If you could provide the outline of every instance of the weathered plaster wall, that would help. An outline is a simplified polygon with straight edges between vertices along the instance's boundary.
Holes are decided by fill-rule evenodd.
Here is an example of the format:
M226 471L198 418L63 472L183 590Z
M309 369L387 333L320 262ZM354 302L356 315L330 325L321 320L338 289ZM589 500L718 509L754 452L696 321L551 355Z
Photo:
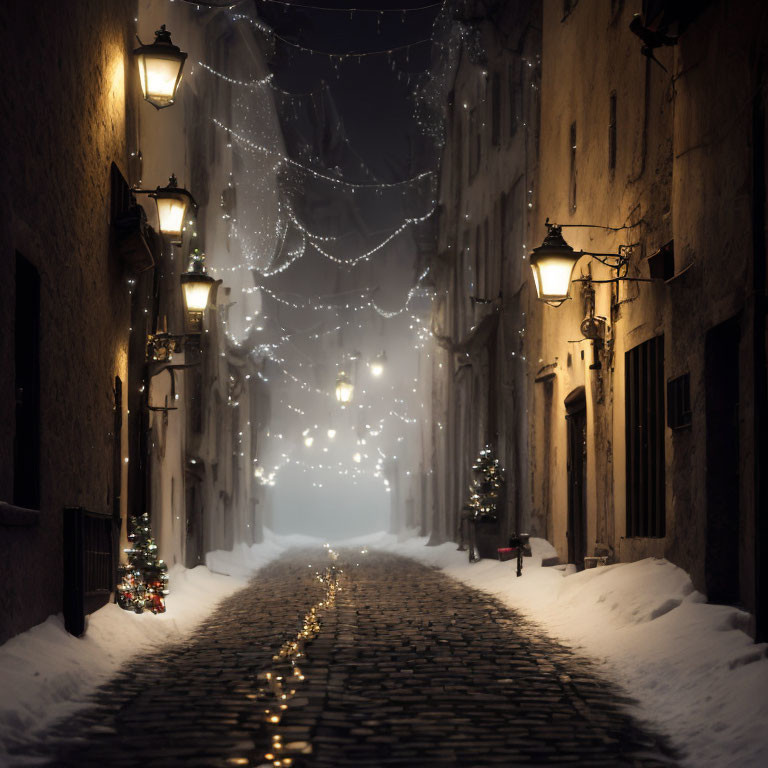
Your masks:
M439 236L434 267L438 291L432 323L442 348L433 357L434 506L433 541L456 537L459 512L467 499L471 465L486 442L494 447L506 474L506 502L501 524L500 544L517 527L543 536L542 515L531 503L528 463L527 374L529 364L525 351L528 288L524 257L535 174L539 105L539 3L528 3L508 8L480 28L485 58L471 57L466 47L461 53L449 107L441 170ZM492 302L472 303L470 296Z
M622 283L615 294L610 286L597 286L597 314L608 318L608 342L601 372L591 372L589 342L574 342L585 310L576 287L573 300L556 309L544 305L533 308L532 354L553 369L552 435L539 418L533 426L536 460L548 451L548 466L533 469L548 472L548 482L537 483L533 502L552 506L553 539L562 557L567 553L566 427L563 400L577 385L587 386L588 555L596 542L610 544L621 561L664 554L689 571L699 589L705 585L707 521L706 466L705 335L708 329L742 311L741 394L740 400L742 488L739 514L741 518L741 602L750 607L754 577L751 539L752 373L749 362L751 262L751 112L757 87L755 55L764 42L751 22L761 14L757 3L711 3L687 29L674 49L655 51L667 71L639 55L639 42L628 29L633 9L621 6L613 18L607 4L580 3L564 20L560 2L544 2L541 153L536 212L560 224L632 225L618 234L595 229L563 229L566 240L576 249L613 252L620 243L637 243L629 274L648 278L646 257L674 238L675 276L666 283ZM624 355L630 348L662 333L665 340L664 381L690 371L693 422L689 430L665 430L666 475L666 536L660 539L626 538L625 376ZM611 92L617 99L616 169L609 168L609 108ZM576 270L602 280L612 275L605 268L584 257ZM575 207L569 197L571 152L575 152ZM542 414L545 391L534 387L534 412ZM575 151L570 140L571 124L576 123ZM546 231L541 226L532 241L540 243Z
M212 122L215 118L279 153L284 149L271 90L267 87L252 89L233 85L197 64L201 61L230 78L251 82L268 75L260 38L247 23L233 25L227 10L197 9L187 4L159 4L144 0L140 3L139 26L141 39L151 40L153 31L165 22L176 43L189 53L176 105L160 112L142 104L141 141L146 189L166 184L171 172L194 196L200 207L180 249L166 244L161 271L160 317L167 317L169 331L180 334L185 326L178 274L186 270L191 249L205 251L207 272L223 282L213 293L213 307L206 315L200 353L174 355L173 364L195 363L195 367L177 374L177 399L168 402L178 410L152 415L153 447L152 515L161 555L168 563L180 562L192 567L204 561L205 552L261 540L263 491L253 475L259 429L266 425L260 409L266 402L250 382L256 378L257 362L245 352L259 342L251 318L260 311L256 297L246 291L254 285L246 263L265 265L273 254L278 194L274 155L248 153ZM163 405L171 393L168 373L153 379L151 394L153 405ZM223 209L223 194L235 191L229 208Z
M0 641L61 610L62 580L61 519L64 505L110 512L112 501L113 384L116 374L126 381L129 302L123 265L110 249L110 166L113 161L127 177L135 95L132 68L134 1L90 0L66 5L45 0L36 3L7 2L0 9L0 25L5 39L29 37L29 45L5 46L0 54L4 85L0 99L0 204L4 213L0 222L0 422L0 500L13 501L15 252L19 252L37 267L41 282L41 499L39 524L33 528L0 530L0 572L4 587L0 596Z

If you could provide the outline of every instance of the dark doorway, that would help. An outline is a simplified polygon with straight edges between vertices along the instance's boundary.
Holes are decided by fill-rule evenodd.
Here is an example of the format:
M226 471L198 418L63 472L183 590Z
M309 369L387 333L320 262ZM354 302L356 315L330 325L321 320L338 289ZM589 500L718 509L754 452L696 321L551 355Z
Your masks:
M185 480L186 488L185 494L186 498L186 542L185 563L186 567L191 568L204 563L204 522L203 518L201 478L191 472L187 471Z
M739 366L740 320L737 316L707 331L705 355L706 439L707 472L706 481L707 515L706 553L705 562L707 595L710 602L733 604L739 602L739 529L740 507L739 488L740 484L739 437Z
M15 416L13 501L15 505L38 510L40 503L40 279L36 268L26 259L17 252L16 257L15 357L15 387L16 399Z
M586 404L584 387L578 387L565 400L567 426L568 519L567 524L568 550L568 561L583 570L586 552L587 522L586 509Z

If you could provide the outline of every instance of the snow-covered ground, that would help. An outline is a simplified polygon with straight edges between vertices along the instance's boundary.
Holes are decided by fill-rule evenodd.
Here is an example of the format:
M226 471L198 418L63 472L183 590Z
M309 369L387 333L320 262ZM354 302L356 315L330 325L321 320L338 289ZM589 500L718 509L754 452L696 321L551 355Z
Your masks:
M547 541L532 540L534 557L526 558L522 578L515 578L515 563L486 560L470 565L454 544L426 548L424 539L412 538L403 541L385 533L333 544L397 552L441 569L470 586L490 592L540 625L547 632L599 662L608 677L622 684L637 701L635 714L669 735L675 745L684 751L684 764L695 768L737 766L744 768L768 766L768 659L765 645L755 645L740 628L747 617L736 609L706 604L694 589L686 573L666 561L650 559L577 573L540 566L542 557L554 553ZM79 639L66 634L61 617L54 617L0 646L0 765L10 764L4 746L33 739L36 732L83 705L86 694L106 679L131 655L186 636L219 602L244 585L249 575L291 547L323 543L306 537L267 535L263 544L208 554L207 567L172 569L167 613L158 616L132 614L109 604L90 617L86 635Z
M276 537L266 532L264 543L248 547L242 545L231 552L209 552L206 565L188 569L178 565L170 569L167 611L163 614L137 614L120 609L116 604L108 604L89 617L85 636L77 639L65 631L62 615L54 616L0 646L0 766L26 763L22 760L12 764L6 748L20 742L28 742L55 720L68 715L83 706L87 694L115 673L122 663L135 654L155 649L165 643L182 639L207 617L218 603L245 585L250 575L291 547L319 543L299 536Z
M739 627L745 626L748 615L732 607L707 604L684 571L665 560L651 558L628 564L618 564L575 573L572 566L565 570L541 566L542 557L556 554L548 541L532 539L533 558L525 558L522 578L515 577L516 563L485 560L469 565L466 552L457 552L455 543L426 548L426 540L414 538L399 543L394 536L380 535L360 542L365 546L399 553L437 567L468 585L492 593L509 606L519 610L555 638L599 662L607 676L623 685L637 703L634 714L664 732L683 753L682 763L693 768L710 767L765 768L768 764L768 645L757 645Z

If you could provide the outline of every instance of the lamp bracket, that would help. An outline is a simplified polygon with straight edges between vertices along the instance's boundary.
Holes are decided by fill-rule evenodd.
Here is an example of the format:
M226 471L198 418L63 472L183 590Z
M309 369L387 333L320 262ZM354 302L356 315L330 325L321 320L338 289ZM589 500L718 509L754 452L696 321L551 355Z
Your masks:
M192 341L199 342L200 337L199 333L178 334L164 333L148 334L147 339L147 344L146 355L148 359L157 362L164 362L170 359L170 355L174 353L180 353L186 344Z

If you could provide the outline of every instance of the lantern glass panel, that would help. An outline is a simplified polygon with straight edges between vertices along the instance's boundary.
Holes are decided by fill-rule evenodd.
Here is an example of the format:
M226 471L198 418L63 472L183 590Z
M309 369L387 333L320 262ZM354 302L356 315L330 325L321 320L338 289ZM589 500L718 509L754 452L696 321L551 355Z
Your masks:
M564 300L569 298L572 275L578 259L574 255L554 254L542 254L534 261L532 260L531 265L538 298L542 300Z
M209 296L213 280L203 280L201 281L189 280L182 283L187 310L191 312L204 312L208 306Z
M184 196L163 196L157 195L156 200L160 231L164 234L180 238L183 228L184 218L188 203Z
M145 52L137 55L141 87L145 99L158 108L170 106L174 101L178 85L181 79L181 71L184 61L177 56L165 56L161 54Z

